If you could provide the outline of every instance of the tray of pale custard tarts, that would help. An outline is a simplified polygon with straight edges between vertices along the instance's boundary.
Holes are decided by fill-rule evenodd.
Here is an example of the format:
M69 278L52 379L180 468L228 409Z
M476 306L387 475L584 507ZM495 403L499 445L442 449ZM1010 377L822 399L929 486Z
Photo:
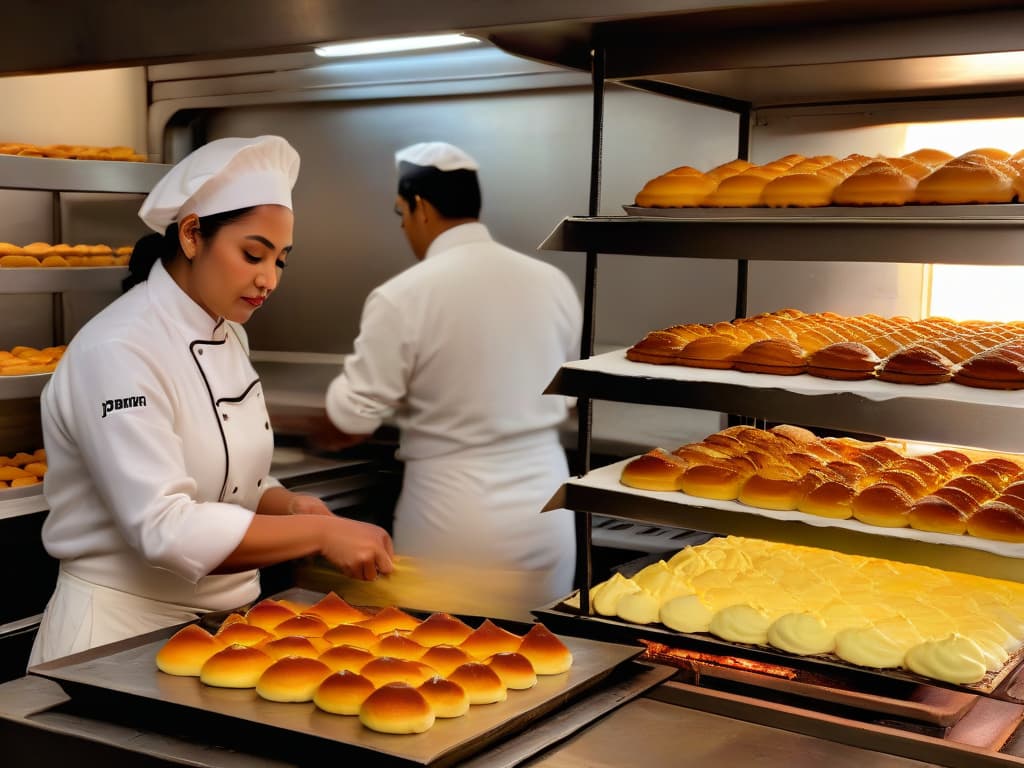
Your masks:
M824 549L730 536L686 548L629 576L619 573L591 588L591 616L579 615L579 593L535 613L556 628L559 621L588 623L594 636L638 640L674 648L752 660L791 669L841 673L848 680L894 679L1016 701L1024 697L1014 684L1024 651L1024 585L891 560L846 554Z
M667 495L680 501L817 526L837 527L868 534L931 542L969 548L1013 558L1024 558L1024 455L910 443L893 440L872 442L840 437L818 437L808 429L784 424L765 430L742 425L727 428L698 442L685 444L671 451L660 448L601 469L602 478L587 477L615 489Z
M636 196L634 204L623 206L627 213L637 216L693 219L743 216L797 218L847 215L859 218L911 217L935 215L941 217L1002 217L1020 215L1015 204L1024 199L1024 149L1013 154L1000 148L981 147L957 156L938 149L921 149L898 156L872 156L856 153L840 158L830 155L789 154L760 165L738 158L705 171L689 166L676 167L648 181Z
M103 701L112 706L158 707L170 716L201 717L199 713L272 729L301 748L338 750L329 754L364 760L391 758L387 764L449 765L517 731L600 683L619 666L641 653L637 647L555 635L541 623L500 625L489 619L465 621L444 612L418 617L397 607L367 608L353 606L335 593L315 593L296 589L259 602L245 610L162 630L33 667L30 672L57 680L73 699Z

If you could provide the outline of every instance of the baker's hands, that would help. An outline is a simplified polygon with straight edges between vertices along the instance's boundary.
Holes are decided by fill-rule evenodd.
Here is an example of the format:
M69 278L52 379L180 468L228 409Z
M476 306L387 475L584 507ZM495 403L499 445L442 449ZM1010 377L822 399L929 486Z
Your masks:
M288 514L297 515L321 515L334 516L331 511L322 500L315 496L295 493L292 493L288 506Z
M378 526L337 516L333 521L329 521L321 548L321 554L345 575L350 577L369 581L393 571L394 548L391 538L386 531Z

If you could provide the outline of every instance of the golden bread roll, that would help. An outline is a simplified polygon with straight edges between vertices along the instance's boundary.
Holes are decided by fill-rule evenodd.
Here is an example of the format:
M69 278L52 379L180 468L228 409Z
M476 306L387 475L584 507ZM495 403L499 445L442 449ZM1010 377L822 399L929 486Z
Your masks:
M33 474L19 467L13 466L0 466L0 480L8 481L8 482L20 479L26 479L28 478L37 479Z
M373 649L374 653L380 656L387 656L400 659L419 660L425 653L427 648L410 638L402 635L397 630L381 636L378 645Z
M363 704L366 700L375 690L371 682L356 672L342 670L328 676L320 685L314 695L313 702L320 709L331 714L351 716L358 715Z
M980 505L996 497L999 492L988 481L980 477L969 475L961 475L947 482L945 489L957 489L967 494L979 505Z
M736 159L717 166L706 172L706 176L718 182L719 182L744 172L754 167L752 163L744 159Z
M884 527L906 527L908 523L908 515L913 499L901 489L893 485L881 484L870 486L859 492L852 501L853 517L866 524Z
M976 354L965 362L954 374L953 379L956 383L979 388L1014 390L1024 388L1024 358L1010 353L1003 348L995 348Z
M677 491L681 489L682 476L689 464L684 460L661 449L654 449L648 453L632 460L623 468L620 480L624 485L634 488L656 491Z
M821 207L831 204L833 192L840 180L829 175L816 172L798 172L794 170L769 182L762 191L762 198L766 206L775 208L780 207Z
M990 501L981 505L967 520L967 532L973 536L993 540L1015 543L1024 542L1024 514L1009 504L998 501Z
M859 483L866 473L861 465L851 461L839 460L827 461L824 468L827 473L853 485Z
M797 502L796 508L802 512L818 516L836 519L849 519L852 515L852 501L856 492L848 483L832 480L821 483L811 490Z
M1018 480L1005 487L1002 492L1002 496L1006 496L1024 499L1024 480Z
M681 488L684 493L691 496L721 500L736 500L747 477L733 467L717 464L699 464L688 468L681 479Z
M909 526L917 530L958 535L965 533L968 515L951 502L941 496L935 495L929 495L915 501L908 513Z
M201 682L212 687L237 688L254 688L263 673L275 660L262 651L247 645L233 644L222 649L209 658L202 666L199 677Z
M973 513L981 504L963 490L946 485L946 486L936 489L931 495L943 500L950 504L966 517Z
M40 483L41 479L32 475L31 477L27 477L17 478L9 481L11 488L25 487L35 485Z
M256 691L259 696L270 701L283 702L304 702L311 701L315 693L323 681L332 674L332 670L324 663L316 659L297 656L280 658L265 670L256 683Z
M351 624L369 619L369 614L354 607L332 591L308 609L307 613L319 617L329 627L335 627L342 624Z
M484 662L498 675L502 682L508 689L517 690L523 690L531 688L537 684L537 676L532 664L525 656L517 652L497 653Z
M446 677L455 669L463 664L473 660L469 654L455 646L444 644L430 647L419 661L435 670L441 675Z
M932 488L915 473L893 468L881 471L871 478L873 483L892 485L902 490L912 499L917 499L926 495Z
M1004 488L1015 478L1015 474L1006 471L1004 468L984 462L977 462L969 465L962 470L963 475L977 478L987 483L997 494Z
M362 626L367 628L379 635L396 630L411 631L419 625L420 621L407 613L393 606L387 606L370 618L357 623L357 626Z
M411 660L386 657L378 657L370 661L359 670L361 674L372 682L377 687L393 682L403 682L416 687L435 674L436 670L423 663Z
M780 468L775 470L763 470L749 477L741 488L738 499L741 503L760 508L778 510L794 510L804 494L800 473Z
M283 621L296 615L291 609L272 599L266 599L261 601L248 610L245 615L248 623L266 630L271 631Z
M906 346L883 361L876 370L876 377L880 380L903 384L914 384L919 385L941 383L951 380L953 373L953 363L943 355L922 344Z
M882 205L900 206L910 202L917 185L917 179L885 161L875 161L864 166L841 182L834 190L833 201L836 205L847 206Z
M225 646L236 644L247 646L255 646L269 641L275 638L274 634L255 626L243 622L236 621L226 626L222 625L215 636Z
M763 192L766 185L781 174L782 170L770 170L759 168L754 168L737 175L731 176L720 181L716 189L701 202L702 207L756 207L764 205Z
M434 676L420 685L417 689L423 696L431 707L436 718L451 718L460 717L468 712L470 705L470 700L464 689L456 683L439 676Z
M323 640L333 646L348 645L359 647L369 650L377 645L378 641L377 635L365 627L341 624L327 631L323 636Z
M740 371L781 375L796 375L806 372L807 354L796 341L789 339L767 339L754 342L745 348L734 360L733 368Z
M410 639L427 648L442 645L456 646L465 640L473 631L471 627L449 613L437 612L428 617L409 634Z
M318 616L311 614L300 614L284 620L271 631L278 637L294 636L305 637L322 637L329 629L328 625Z
M904 154L902 157L910 159L933 168L937 168L954 159L954 156L944 151L930 148L923 148Z
M179 676L199 676L203 665L211 657L223 648L222 644L208 632L196 624L190 624L175 633L159 650L156 655L156 666L162 671L168 674Z
M370 662L376 658L374 654L367 650L354 646L342 645L330 648L320 654L317 658L334 672L346 671L359 672Z
M22 247L10 243L0 242L0 256L7 255L23 255L24 252Z
M478 705L495 703L507 699L507 688L495 671L483 663L475 662L468 662L458 667L449 675L447 679L457 684L466 692L471 705Z
M45 257L53 253L53 247L50 243L37 242L36 242L25 245L23 249L24 254L32 256L41 261Z
M484 659L496 653L516 651L522 641L521 637L498 626L489 619L485 619L458 647L475 659Z
M70 266L70 264L66 259L61 256L52 254L43 258L40 263L40 266L46 268L65 268Z
M626 358L632 361L666 365L680 364L679 360L688 341L684 341L678 336L667 331L651 331L642 339L626 351Z
M377 689L366 698L359 711L360 722L366 727L377 732L392 734L409 734L425 732L433 726L435 719L433 711L423 695L415 688L403 683L391 683Z
M932 172L933 167L912 158L906 157L891 157L884 160L893 167L914 179L916 188L916 182L928 175Z
M288 636L269 641L259 646L261 650L276 659L292 656L303 656L309 658L316 658L331 646L320 638L310 638L295 636Z
M961 204L982 203L1008 203L1013 201L1015 194L1012 178L1006 175L983 158L973 157L971 158L959 158L950 161L920 181L915 192L914 200L919 203Z
M790 440L797 446L814 443L820 439L811 431L802 427L786 424L782 424L775 426L768 430L772 434L780 436Z
M984 147L971 150L959 156L961 158L978 155L993 160L1001 162L1005 162L1011 159L1011 153L1003 149L990 147Z
M748 341L722 335L714 335L694 339L685 346L680 356L679 363L686 366L719 369L727 369L732 368L734 359L748 346Z
M247 623L243 614L237 613L231 613L222 621L218 630L218 634L233 624L238 623L246 624Z
M693 207L698 206L716 187L717 181L699 172L695 174L674 174L670 173L649 180L637 195L636 205L642 207L665 208Z
M525 657L530 661L537 675L549 675L560 674L566 671L571 667L573 660L572 654L568 647L555 635L542 624L537 623L525 634L517 652Z
M32 256L12 254L0 256L0 268L29 268L42 266L40 260Z

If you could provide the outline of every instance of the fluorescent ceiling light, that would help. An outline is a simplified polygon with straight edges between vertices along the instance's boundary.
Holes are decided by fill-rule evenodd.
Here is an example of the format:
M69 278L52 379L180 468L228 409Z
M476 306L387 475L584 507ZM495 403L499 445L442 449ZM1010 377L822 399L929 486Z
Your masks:
M439 35L408 37L386 38L331 45L315 48L316 54L325 57L349 57L459 46L477 43L477 39L461 34L443 34Z

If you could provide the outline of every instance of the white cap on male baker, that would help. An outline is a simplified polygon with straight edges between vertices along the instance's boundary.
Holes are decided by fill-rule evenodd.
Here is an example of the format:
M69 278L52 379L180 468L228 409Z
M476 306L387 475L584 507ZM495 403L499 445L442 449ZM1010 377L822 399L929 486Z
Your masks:
M201 217L259 205L274 204L292 208L291 191L297 179L300 161L298 153L284 138L272 134L250 138L226 138L215 140L197 149L171 168L149 193L139 211L139 216L148 227L160 234L164 233L169 225L193 213Z

